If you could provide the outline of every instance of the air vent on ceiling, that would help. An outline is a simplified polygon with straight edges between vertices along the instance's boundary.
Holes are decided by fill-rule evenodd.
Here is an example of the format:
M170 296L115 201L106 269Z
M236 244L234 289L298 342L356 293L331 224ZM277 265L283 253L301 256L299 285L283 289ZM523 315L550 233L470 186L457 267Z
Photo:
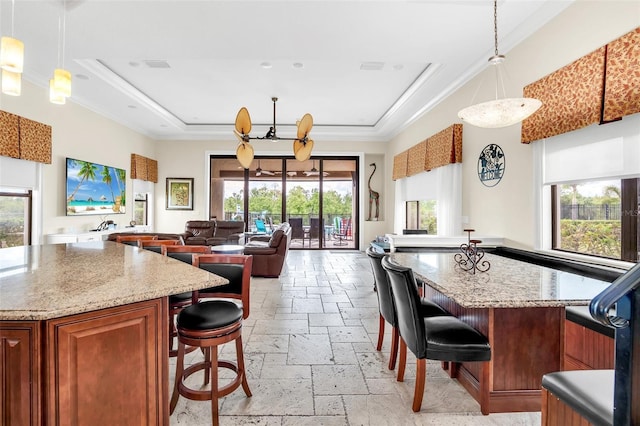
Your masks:
M370 70L377 71L382 70L384 66L384 62L365 62L361 63L360 68L362 70Z
M170 68L170 66L167 61L163 60L143 60L143 63L149 67L150 68Z

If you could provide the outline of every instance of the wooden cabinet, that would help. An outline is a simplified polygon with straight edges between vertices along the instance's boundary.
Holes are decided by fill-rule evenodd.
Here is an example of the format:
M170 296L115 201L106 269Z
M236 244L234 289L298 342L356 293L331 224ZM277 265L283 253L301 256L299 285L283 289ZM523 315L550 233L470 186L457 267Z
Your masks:
M8 426L41 425L41 396L40 392L41 380L41 359L40 344L41 340L40 323L33 321L26 322L13 321L0 323L0 377L2 381L0 385L0 424Z
M599 333L579 324L566 320L565 325L565 339L564 344L565 350L564 355L563 370L594 369L613 369L615 352L614 347L614 339Z
M168 425L168 356L167 297L49 320L24 322L10 321L0 322L0 364L2 381L0 401L0 422L3 426L36 425ZM41 354L46 355L44 364Z
M166 387L168 372L167 301L163 298L48 321L46 329L47 349L46 379L47 424L74 425L94 424L129 425L164 424L168 422L168 391Z

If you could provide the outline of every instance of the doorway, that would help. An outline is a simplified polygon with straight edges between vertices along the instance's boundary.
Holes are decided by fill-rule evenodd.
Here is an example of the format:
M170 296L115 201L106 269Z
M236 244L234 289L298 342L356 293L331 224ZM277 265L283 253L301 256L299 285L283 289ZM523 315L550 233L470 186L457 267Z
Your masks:
M285 220L292 226L291 249L358 249L358 157L313 157L306 161L300 162L291 157L256 156L249 169L242 168L234 156L210 156L211 181L210 190L210 216L223 220L241 220L245 222L245 232L255 233L270 232Z

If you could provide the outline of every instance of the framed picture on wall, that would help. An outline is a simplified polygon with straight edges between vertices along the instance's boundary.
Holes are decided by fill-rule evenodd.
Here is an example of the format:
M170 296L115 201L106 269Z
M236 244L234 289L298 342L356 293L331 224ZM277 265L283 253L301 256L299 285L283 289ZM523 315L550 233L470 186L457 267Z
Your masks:
M166 178L166 210L193 210L193 186L194 178Z

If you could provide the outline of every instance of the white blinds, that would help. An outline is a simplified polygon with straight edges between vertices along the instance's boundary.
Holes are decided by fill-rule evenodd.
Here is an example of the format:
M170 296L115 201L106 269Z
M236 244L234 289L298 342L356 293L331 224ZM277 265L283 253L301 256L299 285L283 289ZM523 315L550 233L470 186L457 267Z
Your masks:
M607 178L622 178L640 176L640 113L625 117L620 121L601 125L594 125L572 132L567 133L550 138L544 140L544 161L543 184L553 184L563 182L578 182L588 180L597 180Z

